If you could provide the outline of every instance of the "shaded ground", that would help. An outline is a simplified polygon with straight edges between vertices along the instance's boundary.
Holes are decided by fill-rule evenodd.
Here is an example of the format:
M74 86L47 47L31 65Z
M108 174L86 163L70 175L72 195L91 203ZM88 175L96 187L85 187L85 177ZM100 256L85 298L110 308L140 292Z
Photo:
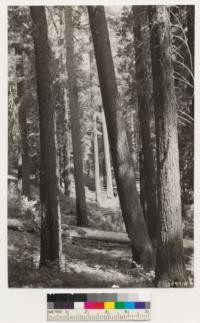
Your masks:
M140 266L133 268L131 261L131 253L128 245L89 240L84 240L77 238L72 240L69 236L63 234L63 265L62 272L58 272L56 268L52 266L48 268L38 269L39 255L39 229L31 233L24 231L23 232L8 230L8 253L9 287L67 288L106 287L153 287L153 283L154 273L145 273ZM117 199L113 201L108 200L102 205L98 206L94 200L94 195L87 193L90 226L96 228L103 230L124 231L124 226L121 216ZM37 204L33 207L30 202L27 208L26 201L20 204L15 191L11 189L9 193L9 217L22 219L28 223L34 221L36 228L38 223L37 212ZM184 232L186 239L184 239L185 252L185 256L189 278L192 284L193 258L192 228L191 218L185 220ZM60 194L61 202L62 223L67 224L75 224L75 202L74 198L66 198L62 193ZM34 187L34 199L38 198L38 190Z
M77 239L73 244L66 239L63 242L63 252L64 256L63 263L63 271L60 273L53 267L45 269L38 269L39 253L39 236L25 232L20 232L9 230L9 287L36 287L40 288L45 287L57 287L68 288L73 287L78 288L85 287L147 287L153 286L151 282L152 278L150 275L146 275L140 268L132 268L131 259L131 255L128 246L121 246L115 244L91 241L81 241Z

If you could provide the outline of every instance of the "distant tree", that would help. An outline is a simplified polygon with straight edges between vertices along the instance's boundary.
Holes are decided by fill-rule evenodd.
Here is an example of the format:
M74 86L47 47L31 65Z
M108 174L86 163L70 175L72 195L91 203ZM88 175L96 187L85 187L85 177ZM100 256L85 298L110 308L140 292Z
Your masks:
M152 108L152 82L151 71L152 73L151 64L150 41L148 14L148 10L147 6L133 6L134 36L135 50L136 80L138 99L138 105L140 126L141 146L141 153L142 155L140 161L142 164L142 173L144 184L144 194L142 192L142 186L140 191L141 195L145 195L144 212L148 225L149 232L151 239L156 238L157 217L156 196L156 175L152 148L151 131L151 127L152 113L154 116L154 112Z
M49 45L46 16L44 6L32 6L30 9L31 16L33 24L33 33L35 56L35 63L38 101L39 107L40 133L40 190L41 212L41 237L40 266L45 266L48 261L54 261L60 265L61 260L62 247L61 234L61 222L59 201L58 188L58 175L56 151L56 144L55 111L53 104L52 87L51 62L51 51Z
M76 76L76 66L74 58L73 30L72 13L72 7L66 6L64 10L65 14L65 30L66 44L66 48L67 58L66 56L67 64L68 81L69 93L69 102L71 122L72 140L73 152L74 168L74 172L76 195L76 201L77 223L79 226L88 224L86 204L85 195L84 178L83 171L82 150L81 145L80 122L80 116L78 98L78 92Z
M117 40L117 55L115 58L117 85L122 104L123 114L125 122L128 141L129 147L133 161L136 180L138 183L140 178L139 169L140 135L139 127L137 90L136 86L135 63L135 50L134 46L133 23L133 12L131 6L124 6L122 10L121 15L113 17L109 24L109 31L114 29L115 33L113 38ZM137 185L138 191L139 193L139 185ZM110 35L110 36L112 40L112 35Z
M49 36L51 44L53 62L52 60L52 73L54 81L53 84L53 98L56 111L56 125L57 145L59 164L59 168L60 186L63 187L64 185L64 192L66 196L70 196L71 182L70 166L71 148L71 138L69 105L68 98L67 79L67 75L65 39L65 35L64 12L63 7L56 6L54 7L48 7L47 14L48 14L48 18L47 22L49 27Z
M143 264L145 268L153 268L153 252L145 221L143 216L138 194L136 189L136 185L131 155L129 150L127 138L117 86L112 56L106 19L103 6L88 6L90 25L93 41L98 72L101 91L110 144L113 163L118 192L123 216L127 232L131 240L131 244L134 258L135 257Z
M96 200L99 204L101 201L101 194L100 181L99 164L99 159L98 142L98 133L97 126L96 113L94 113L94 159L95 177L95 184Z
M112 175L111 168L110 153L110 149L109 145L107 128L106 123L104 111L103 110L101 115L102 125L103 135L104 153L105 162L106 174L106 184L107 194L108 198L113 198L113 192Z
M169 15L166 6L150 6L149 12L151 31L151 45L152 61L153 81L155 108L155 119L157 147L157 160L158 214L157 258L156 267L156 285L162 287L176 286L175 283L184 283L186 279L184 259L182 230L181 205L180 177L177 126L176 102L171 51L171 40Z
M25 80L24 69L23 63L24 59L24 53L20 43L20 39L15 45L16 63L17 88L18 106L18 111L20 138L19 142L18 175L18 179L21 183L22 188L22 194L28 198L30 198L30 172L29 149L28 139L27 118L26 94Z
M68 110L67 107L67 102L68 102L67 98L66 89L64 91L65 94L64 97L65 98L64 103L64 121L63 119L64 125L64 133L63 152L63 171L62 176L63 178L65 191L65 195L69 196L70 194L70 186L71 182L70 173L70 152L71 154L70 147L70 130L69 123L70 123Z
M8 132L9 136L8 143L8 162L9 172L11 172L18 167L17 164L17 159L20 166L18 174L21 182L20 188L22 188L22 156L20 151L22 151L22 145L20 137L19 120L17 117L21 104L24 107L26 116L26 127L28 148L29 170L31 175L35 176L36 179L39 172L39 121L38 108L36 94L35 74L33 48L32 33L32 28L30 16L30 11L28 6L9 6L8 9L8 80L9 84L8 99L9 103L8 110L9 117L8 122ZM23 88L23 98L20 99L17 92L17 84L19 80L22 84ZM19 63L19 66L22 62L23 68L23 77L17 78L16 68ZM23 53L20 55L16 54L16 49ZM22 152L26 152L25 148Z

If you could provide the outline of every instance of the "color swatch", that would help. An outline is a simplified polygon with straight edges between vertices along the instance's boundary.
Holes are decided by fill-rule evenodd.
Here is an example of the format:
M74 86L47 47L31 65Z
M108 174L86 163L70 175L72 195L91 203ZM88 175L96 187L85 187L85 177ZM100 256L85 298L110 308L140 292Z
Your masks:
M129 309L150 309L150 301L141 301L138 293L133 294L129 293L125 294L119 293L105 293L99 294L92 293L94 294L48 294L47 299L48 309L80 309L91 310L102 309L106 310Z

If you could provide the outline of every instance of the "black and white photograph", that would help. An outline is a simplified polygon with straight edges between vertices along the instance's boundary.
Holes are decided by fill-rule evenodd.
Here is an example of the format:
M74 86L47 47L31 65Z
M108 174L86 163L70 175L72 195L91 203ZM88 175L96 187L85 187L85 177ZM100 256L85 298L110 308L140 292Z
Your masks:
M7 226L8 232L8 288L194 288L194 119L195 5L154 5L88 6L68 6L66 1L66 6L8 6L8 190L7 194L8 214Z

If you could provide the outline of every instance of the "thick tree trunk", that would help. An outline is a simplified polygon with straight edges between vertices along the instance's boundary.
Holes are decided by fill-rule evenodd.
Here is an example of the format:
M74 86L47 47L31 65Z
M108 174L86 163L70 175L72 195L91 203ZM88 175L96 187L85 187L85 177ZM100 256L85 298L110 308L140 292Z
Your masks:
M104 152L105 159L106 175L106 182L107 194L108 198L113 198L113 192L112 175L111 169L110 154L110 150L109 145L107 128L106 123L104 111L102 111L102 124L103 134Z
M127 232L130 238L134 257L135 257L148 269L153 267L153 252L145 221L143 216L138 194L136 188L136 184L132 162L131 155L129 150L126 132L117 87L109 37L105 15L104 8L103 6L89 6L88 9L89 13L90 25L92 34L101 91L106 120L111 151L118 192L124 220Z
M157 256L156 273L156 285L163 287L177 286L175 284L185 282L185 269L183 247L182 225L181 212L181 196L180 185L179 160L177 130L177 124L176 103L171 56L170 22L166 6L151 6L149 10L151 26L151 41L152 63L156 127L157 153L157 165L158 173L157 177L158 185L158 216Z
M96 200L99 204L101 201L101 193L100 182L99 165L99 159L98 144L97 129L96 118L96 114L94 113L94 147L94 161L95 179L95 184Z
M19 161L21 158L21 165L19 165L19 180L22 182L21 186L22 194L28 198L30 198L30 170L29 151L28 140L27 117L27 108L25 104L25 86L23 60L23 53L22 49L18 43L15 47L15 53L17 56L16 72L17 76L17 87L18 103L19 107L18 110L18 114L20 134L20 147L19 151L20 156Z
M149 37L150 37L149 29L148 10L146 6L133 6L134 18L134 34L135 50L136 72L137 90L139 110L140 132L142 148L143 161L142 170L143 168L144 194L146 201L146 219L148 224L148 228L151 239L156 239L157 215L156 179L156 175L153 154L152 148L151 133L150 123L152 118L150 108L151 108L152 96L151 62L150 43Z
M88 221L87 217L87 213L85 195L84 179L83 170L82 152L81 145L80 122L80 115L78 103L78 93L76 76L76 72L74 54L73 34L72 15L72 7L68 6L64 8L65 12L65 35L66 39L67 65L68 80L69 92L69 103L71 119L72 143L73 149L74 171L75 184L76 194L76 201L77 223L79 225L87 225Z
M37 91L39 108L40 130L40 190L41 212L41 251L40 266L46 265L48 261L56 261L60 266L62 249L61 232L61 224L59 200L58 189L58 167L56 155L56 141L55 112L53 104L52 89L51 62L51 52L49 47L49 43L47 31L47 24L44 6L34 6L30 8L33 25L33 32L35 55L35 65L36 73Z

